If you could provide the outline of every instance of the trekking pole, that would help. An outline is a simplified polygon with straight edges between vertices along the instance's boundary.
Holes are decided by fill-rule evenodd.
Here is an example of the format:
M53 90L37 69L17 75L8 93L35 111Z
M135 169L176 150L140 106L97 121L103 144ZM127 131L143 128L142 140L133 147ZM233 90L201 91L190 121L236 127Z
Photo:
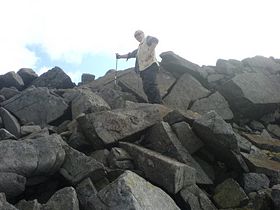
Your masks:
M117 73L118 63L118 59L116 55L116 70L114 80L115 85L117 85Z

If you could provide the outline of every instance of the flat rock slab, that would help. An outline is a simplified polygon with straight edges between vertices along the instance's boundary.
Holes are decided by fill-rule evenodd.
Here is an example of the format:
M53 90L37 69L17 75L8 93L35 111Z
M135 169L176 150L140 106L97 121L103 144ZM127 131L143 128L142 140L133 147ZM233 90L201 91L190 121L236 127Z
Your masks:
M141 177L134 173L130 171L125 171L119 178L99 191L97 195L94 203L95 205L95 209L106 210L113 209L130 210L132 209L137 210L141 210L145 209L150 210L178 210L180 209L171 198L170 196L161 189L153 185Z
M274 152L280 152L280 141L276 139L262 137L261 135L254 134L250 134L245 133L241 134L246 138L253 144L259 148L262 149L268 150Z
M175 194L179 191L184 187L195 183L195 173L196 173L195 169L173 159L169 158L151 150L129 143L120 142L120 146L128 152L133 158L134 162L140 170L144 172L146 178L169 192Z

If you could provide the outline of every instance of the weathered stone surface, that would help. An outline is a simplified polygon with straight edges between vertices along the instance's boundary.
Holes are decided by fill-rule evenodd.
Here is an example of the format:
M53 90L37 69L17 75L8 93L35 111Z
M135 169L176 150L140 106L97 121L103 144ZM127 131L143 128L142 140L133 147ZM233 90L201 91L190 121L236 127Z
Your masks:
M26 178L20 175L13 173L0 172L0 191L5 193L7 197L15 197L19 195L24 192L25 188L26 180Z
M171 126L173 131L177 134L176 135L181 143L187 150L190 154L192 154L194 153L202 147L204 146L203 142L200 140L192 130L189 124L185 122L180 122L176 123Z
M170 123L168 124L173 125L175 123L184 121L192 125L195 119L197 119L201 117L201 115L197 113L190 110L188 110L185 112L181 110L173 110L167 114L163 119L164 121Z
M19 91L15 88L7 88L5 87L0 90L0 95L2 95L6 98L4 99L7 100L15 95L19 94L21 92Z
M259 131L263 131L261 130L265 129L265 127L262 123L255 120L254 120L250 122L249 126L252 130Z
M254 134L250 134L244 133L242 135L247 138L250 142L256 146L261 149L269 150L275 152L280 152L280 141L276 139L262 137L261 135Z
M139 210L145 209L162 210L178 210L180 209L170 197L164 191L157 187L152 185L141 177L131 171L127 171L112 183L99 191L97 195L95 204L96 204L95 208L102 210L117 209L128 210L132 209Z
M268 178L265 174L251 173L245 173L247 174L243 174L242 182L244 191L248 194L249 193L255 191L257 191L263 189L269 188L269 186L270 182Z
M236 76L219 88L219 92L224 96L229 103L232 111L240 117L248 117L253 119L258 118L265 114L269 113L276 109L278 104L280 103L280 94L278 90L280 89L280 77L276 76L266 75L262 73L244 73Z
M203 87L194 77L187 73L185 73L180 77L176 83L172 88L172 89L169 93L164 99L164 103L172 108L181 110L186 111L188 110L190 103L198 99L208 96L210 93L210 91Z
M3 107L16 116L20 121L24 123L28 123L32 122L43 127L44 126L60 117L68 107L68 106L61 97L55 95L46 88L32 88L30 87L22 92L22 93L17 95L10 99L3 102Z
M232 76L243 72L244 71L244 67L242 62L240 61L229 59L231 60L218 59L216 63L216 72L223 74Z
M0 115L3 121L4 126L7 131L8 131L16 137L19 138L20 136L20 125L18 121L9 111L2 107L0 107Z
M22 200L16 204L16 207L20 210L41 210L41 205L36 199L31 201Z
M274 185L272 188L272 192L271 194L275 210L276 209L280 209L280 184L276 184L278 185Z
M6 201L6 197L4 193L0 193L0 209L7 210L18 210L17 208L10 204Z
M113 143L137 133L146 129L147 128L160 121L160 114L152 107L140 107L137 109L119 109L110 111L106 111L95 113L87 114L80 117L77 120L83 132L87 138L93 145L94 149L101 149L105 145Z
M267 128L270 133L274 136L280 139L280 126L275 124L269 124Z
M159 71L157 75L157 80L158 88L160 92L160 94L162 98L166 96L167 95L170 88L175 84L176 80L173 75L169 72L167 71L161 66Z
M111 152L107 149L103 149L101 150L97 150L91 153L90 156L91 157L100 162L105 166L108 166L108 162L107 159L110 153Z
M0 89L2 89L4 87L14 87L19 90L23 90L22 89L24 85L24 83L21 77L13 71L11 71L3 75L0 75Z
M75 91L75 96L71 103L72 117L74 119L82 113L90 113L108 110L110 110L110 106L98 95L92 92L90 89L80 88Z
M185 147L184 148L180 141L178 139L176 135L172 130L168 123L164 122L160 122L149 129L146 135L145 139L146 147L147 147L155 151L167 156L175 159L195 169L196 171L196 182L202 184L212 184L212 181L207 175L196 161L192 157Z
M83 73L81 77L81 80L82 84L85 84L95 80L95 75L94 75L87 73Z
M79 183L76 187L76 190L78 198L82 208L85 210L89 210L96 209L95 207L96 205L94 201L96 194L97 196L97 191L89 177Z
M217 208L215 206L203 191L196 185L192 185L190 186L185 188L180 191L180 195L184 201L185 202L189 205L191 209L198 210L217 210Z
M201 82L203 83L204 81L203 72L199 66L198 65L186 60L183 58L177 55L173 52L171 51L167 51L169 52L164 52L160 54L161 59L162 57L161 66L165 69L171 73L177 78L179 78L185 73L189 73Z
M39 132L41 131L41 127L37 125L23 125L25 126L21 126L20 130L21 136L26 136L32 133Z
M16 137L15 136L5 129L3 128L1 128L0 131L0 140L3 140L14 139L15 141Z
M232 128L230 124L226 123L215 111L210 111L204 115L200 118L194 121L193 125L193 129L200 138L204 143L206 145L211 149L219 159L226 160L230 167L235 167L233 168L239 169L248 170L242 159L240 155L240 150L238 145L238 141L237 137Z
M233 208L238 207L244 205L248 202L248 198L246 194L236 181L230 178L229 178L215 188L213 198L215 202L219 208Z
M29 85L31 82L37 78L38 78L38 74L37 76L36 72L29 68L21 68L17 73L22 79L24 83L25 87Z
M243 59L242 62L244 66L249 68L251 71L255 72L259 72L269 74L276 74L280 72L280 64L276 62L273 59L264 57L265 56L255 56L255 57Z
M174 194L181 190L184 187L195 183L195 169L186 165L175 160L162 155L161 154L145 148L129 143L120 142L120 146L128 152L133 158L137 168L144 172L146 178L169 192Z
M217 112L224 120L230 120L233 118L233 114L230 108L228 103L222 95L217 91L215 93L210 95L209 97L200 99L194 102L195 103L191 106L191 110L198 113L202 115L206 113L211 110L213 110Z
M58 191L50 198L46 204L42 205L41 210L67 210L79 210L79 203L75 189L71 187L66 187Z
M105 174L104 166L100 163L94 159L66 145L64 147L66 153L65 160L63 164L60 169L60 173L70 182L73 184L76 184L88 177L89 177L94 180L98 180L102 178Z
M56 67L53 68L49 70L41 75L30 84L34 85L36 87L46 87L56 89L63 89L72 88L75 86L72 82L70 77L60 68L56 66Z
M107 158L107 161L110 168L119 169L130 170L134 169L134 167L131 156L127 153L124 149L116 147L113 147L110 152Z

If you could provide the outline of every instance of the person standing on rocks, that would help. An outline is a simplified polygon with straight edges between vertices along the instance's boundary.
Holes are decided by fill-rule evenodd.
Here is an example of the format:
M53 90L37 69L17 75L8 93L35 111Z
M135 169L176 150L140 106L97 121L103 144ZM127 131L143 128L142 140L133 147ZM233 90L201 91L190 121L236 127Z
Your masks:
M154 37L150 36L145 36L144 32L138 29L134 34L135 39L140 43L137 49L127 54L121 55L116 52L116 58L119 59L124 58L128 59L132 58L136 58L135 69L136 73L140 73L140 77L142 78L143 87L144 91L147 96L149 103L158 104L162 104L162 101L159 90L157 86L156 77L159 70L159 65L155 55L155 49L158 43L158 39Z

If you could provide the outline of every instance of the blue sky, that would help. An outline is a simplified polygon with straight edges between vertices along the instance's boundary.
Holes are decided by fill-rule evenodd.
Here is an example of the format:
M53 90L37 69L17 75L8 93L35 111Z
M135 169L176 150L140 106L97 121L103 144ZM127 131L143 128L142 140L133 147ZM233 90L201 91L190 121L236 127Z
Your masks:
M0 37L0 76L10 71L17 71L21 68L31 68L39 75L56 66L61 67L72 79L76 84L80 81L82 73L91 73L98 77L102 76L109 70L115 68L115 53L124 54L135 49L139 43L132 37L136 30L141 29L148 35L156 36L160 41L156 49L157 55L166 51L172 51L184 58L199 65L215 65L218 59L235 59L240 60L258 55L279 58L280 44L279 40L280 34L279 26L280 15L279 11L280 5L280 0L174 0L170 1L154 0L143 0L139 1L127 0L104 0L100 1L86 0L11 0L7 1L0 1L0 26L1 30ZM119 70L134 66L134 60L129 61L119 60L118 65Z

